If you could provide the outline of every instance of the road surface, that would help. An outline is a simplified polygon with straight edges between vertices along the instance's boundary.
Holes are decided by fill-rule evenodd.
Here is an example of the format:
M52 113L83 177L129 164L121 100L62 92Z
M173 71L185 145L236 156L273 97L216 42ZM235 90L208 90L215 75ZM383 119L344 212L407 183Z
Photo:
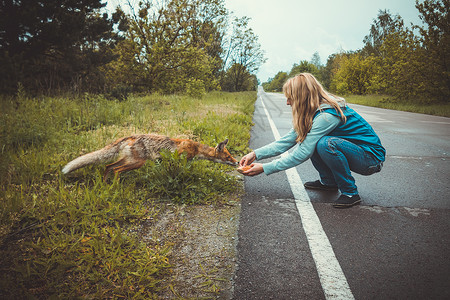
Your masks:
M305 191L301 186L302 182L318 179L318 174L309 161L287 172L245 178L246 194L243 198L239 229L238 256L238 268L235 278L234 299L450 299L450 119L446 118L352 105L374 128L388 152L382 172L367 177L354 174L362 200L361 205L346 209L334 209L330 203L340 195L334 192ZM291 112L283 95L266 93L260 88L257 99L250 147L256 149L274 140L274 134L284 135L291 127Z

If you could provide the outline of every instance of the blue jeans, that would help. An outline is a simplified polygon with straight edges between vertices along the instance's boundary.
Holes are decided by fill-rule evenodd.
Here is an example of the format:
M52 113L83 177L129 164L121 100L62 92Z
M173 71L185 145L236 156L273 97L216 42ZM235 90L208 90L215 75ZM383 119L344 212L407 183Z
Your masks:
M359 194L354 179L350 171L363 175L370 175L380 171L383 163L357 145L344 139L328 136L323 136L316 145L316 149L311 159L314 167L319 173L322 184L332 186L337 186L341 193L349 196Z

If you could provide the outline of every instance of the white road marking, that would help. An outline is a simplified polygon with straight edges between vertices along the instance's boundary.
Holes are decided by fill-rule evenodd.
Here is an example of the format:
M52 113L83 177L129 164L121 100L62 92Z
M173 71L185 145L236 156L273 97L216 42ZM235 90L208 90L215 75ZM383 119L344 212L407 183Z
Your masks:
M377 116L372 113L364 113L360 111L357 112L368 122L371 123L393 123L393 121L384 119L384 118Z
M417 217L421 214L428 215L430 215L430 211L428 209L416 208L412 208L404 207L405 210L410 214L415 217Z
M285 171L293 193L297 209L300 215L302 223L317 270L319 277L326 299L354 299L354 298L342 269L335 255L331 245L325 233L308 195L305 190L301 179L296 169L292 168ZM276 140L281 137L276 126L271 117L260 95L260 99L274 136ZM281 157L289 154L285 153Z
M419 122L433 124L437 124L450 125L450 122L434 121L421 121Z

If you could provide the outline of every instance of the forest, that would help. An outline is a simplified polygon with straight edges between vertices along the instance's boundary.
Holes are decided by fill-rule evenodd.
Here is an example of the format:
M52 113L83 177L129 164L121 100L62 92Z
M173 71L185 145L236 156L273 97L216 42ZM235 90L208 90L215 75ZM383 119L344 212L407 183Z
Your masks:
M211 90L236 91L256 90L257 82L255 73L265 59L256 35L248 25L248 17L236 17L225 8L223 0L197 0L141 1L136 5L131 1L126 1L112 13L108 13L102 0L63 0L59 1L5 0L0 3L0 76L0 94L9 95L26 94L30 96L93 93L101 93L120 100L132 92L158 93L167 94L179 93L199 97Z
M310 61L304 60L294 64L290 71L281 71L262 85L266 91L281 91L282 86L286 79L300 72L308 72L314 74L329 91L341 95L385 95L396 101L405 101L419 104L442 103L449 103L450 95L450 17L449 13L450 1L446 0L427 0L420 3L416 1L416 6L422 25L405 26L402 16L392 14L387 10L380 10L378 16L374 19L369 32L364 38L364 46L360 49L353 51L344 51L330 55L325 65L321 65L319 54L315 53Z
M199 97L212 90L243 91L255 90L258 80L255 74L266 59L257 36L249 26L249 17L236 17L225 8L224 0L200 0L140 1L137 5L128 0L109 14L101 0L68 0L56 1L4 0L0 5L0 50L0 94L5 95L80 95L87 92L104 94L120 100L135 92L171 94L176 93ZM447 103L450 95L450 39L449 0L424 0L415 4L422 24L405 25L401 16L392 14L387 10L380 10L363 40L364 45L360 50L336 52L327 58L326 64L322 66L317 51L311 59L294 63L290 71L280 71L262 85L266 91L280 91L285 79L300 72L309 72L315 75L330 92L342 95L386 95L393 99L418 103Z

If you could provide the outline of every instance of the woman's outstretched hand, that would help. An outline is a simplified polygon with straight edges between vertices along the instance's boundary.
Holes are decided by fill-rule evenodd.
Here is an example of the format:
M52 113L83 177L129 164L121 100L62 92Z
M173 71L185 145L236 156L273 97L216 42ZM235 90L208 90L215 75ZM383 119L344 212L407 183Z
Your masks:
M249 165L253 162L256 158L255 152L251 152L249 153L243 157L241 159L239 163L239 167L241 167Z
M255 162L256 157L255 152L251 152L249 153L243 157L241 159L239 163L240 172L244 175L247 176L254 176L264 172L262 164L258 163L253 163L254 160ZM245 167L248 166L247 168L243 169L243 167Z
M251 168L249 170L242 172L243 175L248 176L255 176L260 174L264 171L263 169L263 165L260 163L254 163L250 165Z

